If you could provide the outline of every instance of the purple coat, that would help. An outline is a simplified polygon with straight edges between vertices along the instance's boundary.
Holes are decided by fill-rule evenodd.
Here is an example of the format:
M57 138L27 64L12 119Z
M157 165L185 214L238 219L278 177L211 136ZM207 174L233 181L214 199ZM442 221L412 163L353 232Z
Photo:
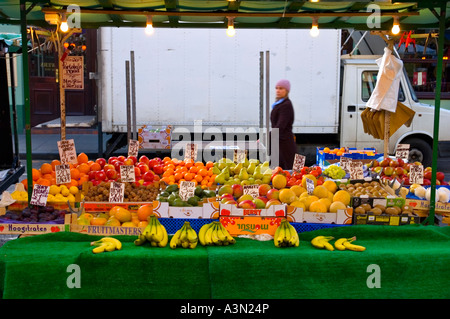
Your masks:
M272 130L277 127L279 131L279 166L284 169L288 170L292 169L293 163L297 148L293 132L292 131L292 127L294 120L294 110L291 102L289 98L285 98L285 100L278 104L272 109L270 116Z

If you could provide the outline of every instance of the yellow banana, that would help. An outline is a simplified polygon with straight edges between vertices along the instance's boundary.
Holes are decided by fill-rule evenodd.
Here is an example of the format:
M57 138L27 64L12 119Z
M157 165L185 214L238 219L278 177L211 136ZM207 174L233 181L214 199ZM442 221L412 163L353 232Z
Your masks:
M169 243L170 248L175 249L178 245L180 237L181 231L181 229L179 229L172 237L170 241L170 245Z
M274 244L276 247L280 247L280 242L278 241L280 230L281 232L281 225L278 227L277 228L274 235Z
M116 250L116 247L114 243L107 241L109 242L105 242L106 248L105 246L105 251L110 252Z
M217 230L217 224L216 221L213 227L213 230L211 234L212 242L213 240L214 245L220 245L222 244L218 237Z
M193 228L189 225L187 228L187 238L190 243L196 243L198 241L198 237L197 234Z
M334 251L334 249L333 245L330 244L327 239L323 239L319 240L323 243L325 249L329 250L330 251Z
M347 248L343 245L344 243L345 242L351 240L353 238L354 238L353 240L357 239L355 238L357 237L353 237L351 238L340 238L337 240L336 240L334 244L335 248L342 251L346 249Z
M163 225L161 224L155 215L152 215L154 219L155 231L155 233L153 237L156 242L158 243L163 240L164 234Z
M198 243L198 241L194 242L189 242L189 246L188 247L192 249L196 247Z
M278 243L278 245L280 245L281 246L284 240L285 235L285 231L284 224L282 221L280 225L278 228L280 228L280 230L277 238L276 239Z
M143 234L146 238L147 241L151 241L152 240L150 230L151 232L151 226L152 226L150 222L146 227L143 232Z
M183 225L182 229L181 227L180 241L183 242L187 241L187 226L186 221Z
M184 248L188 248L190 244L189 241L182 241L181 246Z
M299 246L299 237L297 232L295 228L289 223L288 224L288 225L290 229L291 237L289 241L289 245L291 246L295 246L295 247Z
M95 253L95 254L104 252L106 248L106 243L103 243L99 245L92 249L92 252Z
M283 240L284 244L287 246L289 243L291 236L291 231L288 225L287 219L284 223L285 232L285 236Z
M162 225L160 225L161 230L163 234L162 240L158 242L158 247L165 247L167 245L168 241L168 234L164 226Z
M138 246L142 245L147 241L145 235L141 233L141 235L140 233L138 239L135 240L134 243L137 247Z
M330 236L317 236L311 240L311 244L315 247L318 248L325 248L324 242L328 242L330 240L334 239L334 237ZM324 238L326 241L323 241Z
M213 245L212 234L214 228L214 224L210 226L207 230L205 234L205 244L208 245Z
M122 246L122 244L118 239L111 237L103 237L103 238L99 240L102 242L110 242L114 244L116 250L121 250Z
M352 244L351 242L355 240L356 240L356 236L355 239L349 240L344 242L343 245L344 245L346 249L354 251L364 251L366 248L364 246L356 245Z
M227 242L227 238L223 231L224 229L223 225L219 222L218 223L216 227L217 227L217 235L219 239L222 243L222 244L226 242Z
M198 238L202 246L206 246L205 238L205 234L208 229L214 224L210 223L208 224L206 224L201 227L198 233Z

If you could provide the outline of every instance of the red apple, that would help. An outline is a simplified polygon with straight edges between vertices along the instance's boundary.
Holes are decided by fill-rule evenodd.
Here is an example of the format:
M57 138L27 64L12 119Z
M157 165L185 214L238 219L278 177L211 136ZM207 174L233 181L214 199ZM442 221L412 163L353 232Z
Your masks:
M239 209L240 208L248 209L252 209L256 208L256 204L251 200L244 200L242 201L238 204Z
M269 190L273 188L268 184L261 184L258 189L260 197L261 196L266 196Z
M243 186L239 184L234 184L232 185L233 195L234 197L238 198L243 195L244 189L243 191Z
M139 158L139 161L140 163L144 163L148 165L150 161L150 160L147 156L143 155Z
M440 181L443 181L445 177L445 174L442 172L438 171L436 174L436 179Z
M158 164L153 167L153 172L158 175L159 175L163 174L164 170L164 166L162 164Z
M104 171L105 169L105 173L108 169L112 169L115 170L115 169L114 165L107 163L109 164L105 164L103 168Z
M125 164L122 164L124 163L118 160L116 161L114 161L113 165L114 167L117 172L120 172L120 166Z
M107 160L108 164L112 164L113 161L117 160L117 157L112 157L108 158L108 162Z
M127 160L130 159L132 160L134 166L138 161L136 156L129 156L128 155Z
M105 172L106 175L108 179L115 180L118 178L118 175L115 169L114 168L112 169L107 169Z
M103 158L98 158L94 161L97 163L102 167L100 168L104 168L104 167L106 164L107 163L105 159Z
M405 163L403 159L402 158L398 158L397 161L400 167L404 167L405 165Z
M135 166L134 169L135 174L135 178L137 178L141 176L141 173L140 168Z
M150 171L146 172L142 175L142 177L145 183L146 182L153 182L154 178L154 174Z
M404 185L410 185L410 181L409 176L405 175L404 174L402 178L403 184Z
M105 174L104 170L100 170L95 172L95 179L101 181L103 181L107 179L106 172Z
M402 167L399 166L395 168L394 171L397 176L401 176L405 174L406 172L403 167Z
M387 176L389 176L393 175L394 171L394 168L389 166L387 166L383 168L383 174Z
M392 167L398 167L399 165L398 159L394 159L396 160L392 160L389 162L389 166Z
M277 199L277 200L279 199L279 195L280 191L278 189L272 188L274 189L271 189L267 192L266 196L269 200L273 199Z
M90 171L88 174L89 181L90 180L95 180L96 178L96 171Z
M431 180L432 176L432 171L430 170L426 170L428 171L424 171L424 178L427 179Z
M138 163L136 167L138 167L140 170L141 174L142 174L149 171L150 170L147 164L146 164L142 162Z
M126 158L124 155L121 155L117 157L118 160L122 162L124 162Z
M390 160L390 158L386 158L384 159L379 163L381 167L385 167L389 166Z
M128 158L126 158L123 163L125 164L123 165L133 165L134 167L134 163L132 159Z
M429 179L424 177L423 182L422 186L423 185L431 185L431 180Z

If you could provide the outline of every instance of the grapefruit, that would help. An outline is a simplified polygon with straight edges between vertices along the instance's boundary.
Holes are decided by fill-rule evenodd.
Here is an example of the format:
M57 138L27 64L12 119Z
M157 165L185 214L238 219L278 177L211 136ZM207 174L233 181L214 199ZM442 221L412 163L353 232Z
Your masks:
M292 189L288 188L283 188L280 192L279 196L279 200L283 203L291 204L296 198L296 194L295 193Z
M327 212L327 208L325 204L319 200L315 201L314 201L310 204L309 211L314 212Z
M272 186L277 189L282 189L286 187L287 181L286 176L282 174L278 174L274 176L272 180Z
M319 185L315 187L313 191L313 195L317 196L319 198L324 198L328 197L328 190L325 186L321 185Z
M300 185L294 185L289 188L294 191L295 195L298 197L302 194L307 191L307 190Z
M351 198L349 193L345 190L340 190L336 192L333 197L333 202L334 202L338 201L343 203L346 207L347 206L350 204L350 200Z
M339 210L344 210L346 209L346 205L339 201L335 201L330 205L329 212L331 213L335 213Z
M328 190L334 194L337 190L337 185L334 181L330 180L326 180L322 185L326 187Z

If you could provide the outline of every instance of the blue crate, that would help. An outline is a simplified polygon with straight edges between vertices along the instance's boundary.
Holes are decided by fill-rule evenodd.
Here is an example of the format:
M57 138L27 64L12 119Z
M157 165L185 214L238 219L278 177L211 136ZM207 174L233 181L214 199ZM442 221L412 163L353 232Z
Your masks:
M311 223L291 223L292 226L296 229L298 233L305 232L307 232L321 229L328 228L341 227L352 226L350 225L331 224Z

